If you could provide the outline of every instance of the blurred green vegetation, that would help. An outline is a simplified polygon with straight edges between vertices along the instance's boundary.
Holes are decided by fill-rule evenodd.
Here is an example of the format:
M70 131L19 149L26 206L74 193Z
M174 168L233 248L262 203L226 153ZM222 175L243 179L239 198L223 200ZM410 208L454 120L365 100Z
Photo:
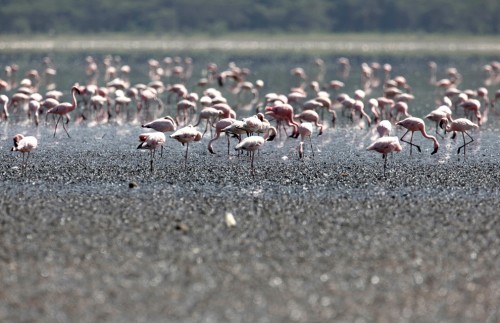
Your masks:
M500 1L496 0L343 0L160 0L89 0L85 1L65 0L0 0L0 33L4 35L13 34L27 35L40 34L50 35L106 33L151 34L160 35L166 33L172 35L195 34L222 35L232 32L247 32L273 34L296 33L345 33L350 32L389 33L433 33L487 35L495 35L500 33Z

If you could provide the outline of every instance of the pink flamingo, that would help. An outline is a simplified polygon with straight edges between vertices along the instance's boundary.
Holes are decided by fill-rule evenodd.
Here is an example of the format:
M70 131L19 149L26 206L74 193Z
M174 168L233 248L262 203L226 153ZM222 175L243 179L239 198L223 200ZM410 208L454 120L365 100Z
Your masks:
M414 146L421 152L420 146L412 143L414 131L419 131L422 133L423 137L432 140L434 143L434 149L431 155L437 153L439 146L437 139L433 136L427 134L425 128L425 124L423 120L419 118L414 117L410 117L403 120L396 123L396 124L401 126L407 129L404 135L401 137L401 141L405 142L410 144L410 156L412 152L412 146ZM406 135L406 134L411 131L411 138L409 142L403 139Z
M232 118L224 118L222 119L221 119L215 123L215 136L209 141L208 145L208 149L210 153L215 154L215 152L213 148L213 142L214 142L219 139L221 132L225 132L226 134L228 145L228 156L230 152L229 150L230 148L229 133L224 131L224 129L227 129L236 122L242 122ZM239 135L238 136L238 140L241 141Z
M8 109L9 99L6 95L2 94L1 96L0 94L0 104L3 105L3 112L1 116L3 120L4 119L7 120L9 116Z
M177 127L176 121L170 116L164 116L166 117L156 119L150 122L141 125L141 127L146 128L154 129L155 130L162 133L176 131Z
M59 117L56 123L54 133L54 138L55 136L58 124L64 115L67 119L66 123L68 123L70 119L68 115L68 113L69 113L76 109L77 104L76 95L81 93L77 86L73 86L71 90L72 100L72 102L64 102L60 103L47 111L47 114L55 114L59 115ZM70 136L65 126L65 124L63 121L63 127L69 138Z
M388 136L384 136L386 137L381 137L367 147L367 150L373 150L383 154L384 164L384 178L386 175L387 154L395 152L400 152L402 149L401 145L400 145L398 137Z
M469 111L473 113L476 117L478 126L481 126L481 118L482 118L480 110L481 105L479 100L475 99L468 99L458 105L462 107L463 107L466 112Z
M284 103L280 103L273 106L267 106L265 114L270 116L274 118L277 122L279 129L279 125L284 121L289 126L293 126L293 131L292 135L296 135L298 124L294 119L294 113L293 108L290 104ZM284 130L286 135L286 130L283 125Z
M397 121L399 121L400 116L402 115L405 117L411 117L411 116L408 112L408 104L404 101L398 101L391 107L391 111L392 109L396 110L396 115L394 116L394 120ZM390 111L389 113L391 116L392 118L392 114Z
M223 102L218 102L220 103L214 103L213 108L223 112L220 116L220 118L236 118L236 113L227 103ZM211 101L214 102L214 99Z
M31 118L31 114L33 114L34 121L36 126L40 125L39 124L39 111L41 106L40 101L34 100L35 99L30 99L28 106L28 118Z
M170 137L178 141L183 145L187 144L186 145L185 162L185 168L187 168L187 163L189 144L192 141L200 141L202 138L202 133L197 130L196 128L191 125L182 128L173 133Z
M163 145L166 140L166 138L163 132L153 132L151 133L144 133L139 135L139 141L141 142L137 148L138 149L146 149L150 150L150 171L153 172L153 161L156 149L161 146L161 156L163 151Z
M248 118L245 118L241 121L243 121L243 126L237 125L238 129L244 130L247 134L251 135L255 133L260 133L264 132L269 125L269 122L265 117L263 113L259 113L255 115Z
M323 131L323 125L319 123L319 115L316 111L312 110L305 110L299 114L295 115L295 118L304 121L311 123L312 123L319 129L318 134L318 135L322 135Z
M383 120L379 122L376 128L376 130L379 135L379 137L382 137L389 136L392 130L392 125L390 121L386 120Z
M206 119L205 129L203 133L203 137L204 136L210 126L211 134L213 133L213 129L214 124L219 117L223 114L223 112L212 107L205 107L199 112L198 119L198 120L194 126L196 127L200 124L202 119Z
M251 172L253 176L255 175L254 164L254 159L255 151L260 149L266 141L272 141L276 135L276 128L270 127L264 136L265 137L255 136L250 136L243 139L240 143L235 146L235 150L240 151L238 150L243 150L251 152Z
M177 113L176 118L178 123L180 124L182 118L182 124L186 124L188 120L189 118L190 120L190 112L191 110L195 111L196 109L196 103L188 99L181 99L177 104Z
M426 119L433 121L436 123L436 134L443 138L443 136L442 135L438 133L438 126L441 120L445 118L449 120L449 121L453 121L451 116L452 112L448 105L442 105L437 108L425 116Z
M23 157L22 165L22 169L25 170L27 166L27 164L30 154L31 151L37 148L38 144L36 137L32 136L25 136L21 134L16 134L13 138L13 140L14 144L10 151L18 151L22 153L22 159ZM25 153L28 153L26 159L25 158Z
M453 120L450 124L448 119L444 118L440 123L441 128L445 127L444 128L446 132L453 132L452 139L456 138L456 132L462 132L464 144L458 148L457 153L458 155L463 147L464 159L466 152L466 146L474 141L474 140L467 131L479 127L479 126L466 118L461 118ZM468 143L465 140L465 134L471 139Z
M351 118L353 119L356 112L358 112L359 113L361 118L364 117L366 118L368 125L369 128L371 125L371 119L368 115L364 110L364 105L363 101L359 100L355 100L354 104L352 106L351 114Z
M303 149L304 141L305 137L308 137L310 142L312 155L314 158L314 150L311 137L313 132L312 123L308 122L306 122L300 124L297 131L300 135L301 137L298 152L299 150L299 159L302 159L303 155Z

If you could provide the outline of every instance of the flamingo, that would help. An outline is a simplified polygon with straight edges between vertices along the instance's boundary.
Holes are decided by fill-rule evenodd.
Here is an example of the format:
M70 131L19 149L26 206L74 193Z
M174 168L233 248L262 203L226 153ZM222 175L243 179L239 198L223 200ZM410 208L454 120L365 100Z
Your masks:
M390 121L388 120L383 120L379 122L376 128L376 130L379 135L379 137L382 137L389 136L392 130L392 125Z
M419 131L422 133L423 137L432 140L434 144L434 149L431 155L437 153L439 146L437 139L433 136L427 134L425 128L425 124L423 120L419 118L414 117L410 117L396 123L396 125L399 125L407 129L406 133L401 137L401 141L405 142L410 144L410 156L412 152L412 146L414 146L421 152L420 146L416 145L412 143L414 131ZM411 137L409 142L403 139L406 135L406 134L411 131Z
M31 118L31 114L33 114L34 121L36 126L40 125L39 124L39 110L41 106L40 101L39 101L32 99L29 101L28 108L29 106L28 113L28 117Z
M211 134L213 133L212 129L213 125L216 121L223 113L223 111L215 109L216 108L210 107L204 107L200 112L198 116L198 120L194 126L198 126L201 122L202 118L206 120L206 124L205 129L203 133L203 137L207 131L209 126L210 126Z
M8 110L9 100L8 96L1 94L0 97L0 104L3 105L3 110L2 119L3 119L7 120L9 116Z
M473 123L473 122L466 118L461 118L453 120L450 124L448 119L443 118L440 123L441 128L445 127L444 128L446 132L454 132L451 139L454 139L456 135L456 132L462 132L464 144L458 148L457 153L458 155L463 147L464 159L465 159L466 150L466 146L474 141L474 140L467 131L479 127L478 124ZM471 139L468 143L465 140L465 134Z
M322 135L323 131L323 125L319 123L319 115L316 111L312 110L305 110L299 114L295 115L295 118L301 120L311 123L314 123L315 127L319 129L318 131L318 135Z
M371 120L367 113L364 110L364 105L363 101L359 100L355 100L354 104L352 106L351 115L351 119L354 119L354 116L357 111L360 114L361 118L364 117L367 119L368 127L372 126L371 125Z
M304 141L305 137L308 137L310 142L312 154L313 158L314 156L314 150L311 137L313 132L312 123L308 122L305 122L300 124L297 130L298 134L300 134L301 137L298 152L299 150L299 159L302 159L303 155L303 149Z
M396 110L396 115L395 113L394 119L395 121L399 121L400 116L402 115L405 117L411 117L411 116L408 112L408 104L404 101L397 101L391 108L389 112L392 118L392 115L391 110Z
M27 166L27 164L30 154L31 151L37 148L38 144L37 138L33 136L25 136L21 134L16 134L13 138L13 140L14 144L10 151L18 151L22 153L22 159L23 157L22 165L22 169L25 170ZM25 158L25 153L28 153L26 159Z
M144 124L140 126L143 128L150 128L162 133L176 131L177 127L176 121L170 116L164 116L166 117L159 118Z
M221 131L226 133L228 145L228 156L229 154L229 149L230 145L229 136L229 132L227 132L223 131L226 129L236 122L243 122L232 118L224 118L222 119L221 119L215 123L215 136L209 141L208 145L208 149L210 153L215 154L215 152L212 145L215 141L219 139ZM238 134L237 137L240 142L240 138Z
M284 103L280 103L273 106L268 106L264 109L266 110L265 114L270 116L277 120L278 128L282 121L285 121L287 125L293 127L293 131L292 135L296 134L299 123L294 120L294 115L293 108L290 104ZM285 130L284 124L283 127ZM286 129L285 132L286 134Z
M402 149L401 145L400 145L398 137L392 136L384 136L386 137L381 137L367 147L367 150L373 150L383 154L384 164L384 178L386 175L387 154L395 152L400 152Z
M55 137L56 132L58 124L64 115L67 119L66 123L68 123L70 119L69 118L68 113L76 109L77 103L76 96L77 92L80 96L81 92L77 86L73 86L71 90L72 100L72 102L64 102L60 103L47 111L47 114L55 114L59 115L59 117L57 121L55 127L54 134L53 136ZM70 136L65 126L65 123L63 123L63 127L69 138Z
M192 125L188 125L188 126L182 128L173 133L170 137L182 143L182 145L186 144L185 163L185 168L187 168L187 163L189 144L192 141L200 141L202 138L202 133L200 132L194 127Z
M443 136L442 135L438 133L438 126L441 120L444 118L449 119L447 120L452 121L452 117L451 116L452 112L448 105L442 105L437 108L425 116L426 119L433 121L436 123L436 134L443 138Z
M163 151L163 145L166 140L166 138L163 132L153 132L151 133L143 133L139 135L139 141L141 142L137 148L138 149L146 149L150 150L150 171L153 172L153 161L156 149L160 146L161 148L161 156Z
M255 173L254 164L254 159L255 151L260 149L266 141L272 141L276 135L276 128L270 127L264 136L265 137L255 136L251 136L244 138L240 143L235 146L235 150L240 151L238 150L243 150L251 152L251 173L254 177Z
M468 99L458 105L462 107L463 107L465 112L469 111L473 113L476 117L478 126L481 126L481 118L482 118L480 110L481 106L480 101L476 99Z

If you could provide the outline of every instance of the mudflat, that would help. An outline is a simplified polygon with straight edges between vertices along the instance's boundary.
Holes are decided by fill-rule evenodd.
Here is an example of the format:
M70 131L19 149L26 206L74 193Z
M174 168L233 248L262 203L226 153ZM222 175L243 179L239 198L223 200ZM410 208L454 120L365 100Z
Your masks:
M466 159L455 153L462 139L443 139L439 152L431 157L432 144L416 136L413 140L423 148L421 154L402 143L403 151L388 157L387 174L384 178L382 155L365 149L374 135L362 129L327 129L323 135L312 137L314 157L306 140L304 160L298 160L298 140L281 136L267 143L255 159L256 175L250 176L250 159L231 150L228 157L225 136L215 143L216 156L207 151L208 137L190 145L188 167L184 168L184 148L177 141L167 140L162 158L157 151L152 174L149 169L149 152L137 150L139 126L70 126L71 139L62 131L53 139L51 129L40 128L36 133L40 147L31 154L25 174L21 171L21 154L9 152L12 134L30 132L31 127L15 126L4 127L0 143L0 322L227 322L389 322L494 322L499 320L500 288L500 222L500 178L498 133L494 128L473 132L474 143L467 146ZM224 219L227 212L235 216L236 226L228 227Z

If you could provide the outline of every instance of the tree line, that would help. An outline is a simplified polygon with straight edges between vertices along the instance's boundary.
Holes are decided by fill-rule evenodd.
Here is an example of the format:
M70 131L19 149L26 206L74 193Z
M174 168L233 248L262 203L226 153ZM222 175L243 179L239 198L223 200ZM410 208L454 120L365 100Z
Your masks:
M356 0L162 0L89 0L85 1L67 0L0 0L0 29L2 34L53 34L133 33L158 33L181 34L197 33L222 34L233 31L239 32L274 33L334 33L353 32L444 33L492 35L500 33L500 1L496 0Z

